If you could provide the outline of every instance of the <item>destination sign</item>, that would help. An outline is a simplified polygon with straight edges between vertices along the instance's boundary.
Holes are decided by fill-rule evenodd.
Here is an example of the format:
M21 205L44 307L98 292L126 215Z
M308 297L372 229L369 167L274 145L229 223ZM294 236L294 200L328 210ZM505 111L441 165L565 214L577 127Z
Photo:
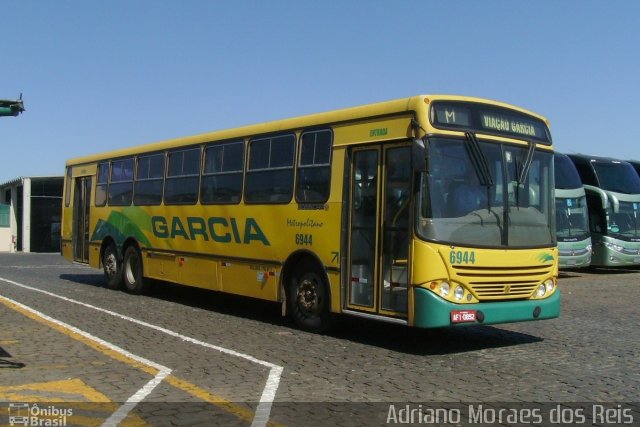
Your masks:
M533 124L511 119L508 117L495 114L481 113L481 122L484 128L490 129L502 132L510 132L533 137L537 137L536 128Z
M483 133L495 134L519 138L534 139L547 144L551 143L550 136L546 124L538 118L505 108L485 105L477 103L465 102L433 102L430 119L435 127L453 130L465 130Z

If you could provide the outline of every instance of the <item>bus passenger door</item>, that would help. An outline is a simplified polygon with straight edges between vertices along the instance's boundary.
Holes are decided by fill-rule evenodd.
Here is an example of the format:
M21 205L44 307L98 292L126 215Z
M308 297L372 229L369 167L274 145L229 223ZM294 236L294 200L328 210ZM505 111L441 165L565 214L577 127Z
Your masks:
M410 200L411 192L411 146L404 145L387 148L384 154L384 178L382 212L382 254L381 258L382 272L380 295L381 295L380 314L406 314L408 305L408 274L409 258L411 206Z
M407 275L409 244L410 192L410 146L392 146L383 150L381 146L373 148L357 149L353 151L350 175L351 181L349 244L349 280L347 292L347 307L356 310L385 315L406 316L407 308Z
M378 235L379 171L379 160L381 152L380 147L373 149L354 150L351 167L350 233L349 248L349 283L347 295L347 306L353 308L364 311L373 312L377 311L375 287L378 264L376 254L376 249L378 242Z
M89 240L90 226L89 215L90 211L91 177L80 177L75 179L75 183L73 215L73 228L72 232L73 240L74 261L85 263L89 263Z

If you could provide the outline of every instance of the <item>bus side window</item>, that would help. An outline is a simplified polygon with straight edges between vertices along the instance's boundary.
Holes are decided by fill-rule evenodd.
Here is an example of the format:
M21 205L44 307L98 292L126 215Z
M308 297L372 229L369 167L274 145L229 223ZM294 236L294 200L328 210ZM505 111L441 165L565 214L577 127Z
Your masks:
M227 143L218 143L205 147L205 157L201 188L201 203L208 204L239 203L241 199L243 180L244 152L244 141L238 141Z
M288 134L267 138L255 139L250 142L249 149L249 162L246 175L245 190L245 201L249 203L289 203L293 194L295 141L295 135Z
M136 176L134 183L134 205L159 205L162 200L165 160L165 156L163 152L157 154L138 156L138 162Z
M95 206L105 206L107 199L108 182L109 176L109 162L107 161L98 164L97 182L96 186L95 199Z
M134 162L134 158L130 158L114 161L112 161L110 183L108 191L108 204L114 206L128 206L132 204L133 190L133 184Z
M327 201L329 197L331 171L330 166L331 156L332 134L331 130L324 130L303 133L301 139L300 157L298 165L298 176L296 192L296 200L301 203L322 203Z
M177 150L168 152L168 166L167 175L165 183L165 193L164 195L166 204L195 204L198 199L199 189L200 161L201 151L199 146L195 148Z

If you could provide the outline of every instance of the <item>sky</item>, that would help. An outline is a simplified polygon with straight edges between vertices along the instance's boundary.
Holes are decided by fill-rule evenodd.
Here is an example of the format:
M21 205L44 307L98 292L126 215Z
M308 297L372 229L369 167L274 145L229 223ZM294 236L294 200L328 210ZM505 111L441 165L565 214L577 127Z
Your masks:
M454 94L496 99L526 108L549 118L556 150L568 153L577 152L628 159L640 159L638 138L640 103L640 1L550 0L393 0L262 0L134 0L89 1L79 0L20 0L0 3L0 99L17 99L22 92L26 111L18 117L0 117L0 184L22 176L63 176L66 159L194 134L422 94Z

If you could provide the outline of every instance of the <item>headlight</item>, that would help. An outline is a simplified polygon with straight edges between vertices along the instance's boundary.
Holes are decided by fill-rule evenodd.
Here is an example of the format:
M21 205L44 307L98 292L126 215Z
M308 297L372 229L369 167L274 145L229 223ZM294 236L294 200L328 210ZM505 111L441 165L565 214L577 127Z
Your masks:
M450 290L450 286L448 282L441 282L439 286L439 291L441 296L446 297L449 295Z
M608 248L618 252L622 252L624 248L623 247L623 246L607 242L604 242L604 245Z
M592 245L587 245L585 249L590 253L592 252Z
M461 286L457 286L454 291L454 296L456 300L462 300L462 299L464 296L464 290Z
M544 296L546 292L546 288L545 284L540 284L537 289L537 296L540 297Z
M554 288L554 284L553 280L549 279L544 282L544 283L546 287L546 292L550 293L553 289Z

